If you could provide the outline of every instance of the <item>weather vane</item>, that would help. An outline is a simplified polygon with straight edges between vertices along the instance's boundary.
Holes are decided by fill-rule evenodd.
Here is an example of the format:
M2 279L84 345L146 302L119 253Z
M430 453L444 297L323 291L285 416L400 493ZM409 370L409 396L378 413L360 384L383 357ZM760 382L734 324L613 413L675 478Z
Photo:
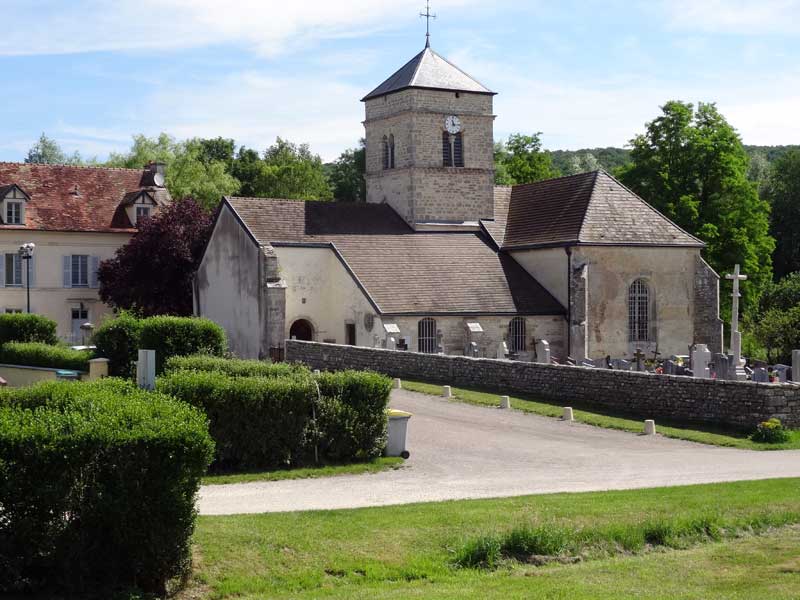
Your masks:
M435 19L437 15L430 13L430 4L429 0L426 0L426 7L424 13L420 13L420 17L426 17L426 42L425 47L428 48L430 47L430 35L429 24L431 18Z

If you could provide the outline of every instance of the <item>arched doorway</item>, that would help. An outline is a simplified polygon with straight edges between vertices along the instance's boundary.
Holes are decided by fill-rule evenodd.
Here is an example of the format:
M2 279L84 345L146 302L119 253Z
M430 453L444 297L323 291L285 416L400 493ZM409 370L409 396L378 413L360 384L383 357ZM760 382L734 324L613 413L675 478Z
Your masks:
M313 341L314 326L306 319L298 319L291 325L290 332L290 339L295 339L303 341Z

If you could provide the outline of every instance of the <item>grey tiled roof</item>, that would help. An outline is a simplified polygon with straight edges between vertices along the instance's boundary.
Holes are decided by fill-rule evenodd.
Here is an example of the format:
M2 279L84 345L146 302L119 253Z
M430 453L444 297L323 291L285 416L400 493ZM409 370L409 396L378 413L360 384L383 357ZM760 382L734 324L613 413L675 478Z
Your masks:
M495 94L486 87L428 47L423 50L371 92L364 97L362 101L394 92L409 88L422 88L469 92L485 94Z
M415 233L387 204L357 204L248 198L227 198L229 203L259 243L277 246L323 244L334 248L381 313L387 315L412 314L494 314L559 315L564 313L564 307L515 261L504 253L495 251L482 235L474 233Z
M512 186L507 204L503 200L509 193L500 188L495 192L496 208L495 221L482 221L483 225L496 241L505 249L554 245L595 244L704 247L704 243L680 228L603 170L522 185Z

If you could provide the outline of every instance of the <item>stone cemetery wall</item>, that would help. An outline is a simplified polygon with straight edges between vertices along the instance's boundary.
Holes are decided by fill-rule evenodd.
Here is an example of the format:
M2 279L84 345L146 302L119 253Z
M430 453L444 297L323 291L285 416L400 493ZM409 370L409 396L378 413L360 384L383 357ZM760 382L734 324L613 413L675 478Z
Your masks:
M370 369L395 377L466 387L489 388L501 393L514 392L528 394L565 405L601 408L637 417L721 425L750 430L759 422L775 416L788 426L800 428L800 386L788 384L761 384L749 382L716 380L601 369L455 356L437 355L300 341L286 340L286 359L303 363L320 370Z

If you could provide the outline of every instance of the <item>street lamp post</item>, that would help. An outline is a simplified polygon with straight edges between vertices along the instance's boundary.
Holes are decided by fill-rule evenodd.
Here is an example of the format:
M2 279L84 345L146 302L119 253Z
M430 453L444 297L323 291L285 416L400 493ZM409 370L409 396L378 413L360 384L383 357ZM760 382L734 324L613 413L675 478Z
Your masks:
M31 261L35 248L35 244L31 242L21 245L18 252L22 260L26 260L26 276L27 298L27 313L31 313L30 302L30 290L31 268Z

